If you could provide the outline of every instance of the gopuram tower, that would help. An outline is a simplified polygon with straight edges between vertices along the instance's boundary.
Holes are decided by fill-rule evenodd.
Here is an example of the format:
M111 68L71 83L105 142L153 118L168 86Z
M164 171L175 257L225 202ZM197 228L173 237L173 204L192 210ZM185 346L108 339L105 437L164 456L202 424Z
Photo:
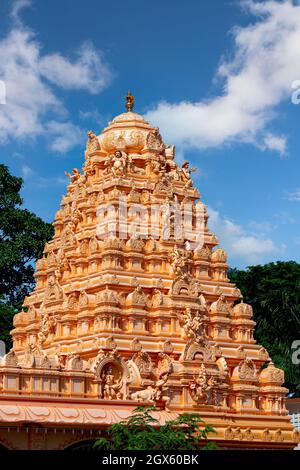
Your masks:
M75 443L96 439L107 426L126 418L137 405L156 405L156 414L161 424L183 412L196 412L218 432L211 437L222 448L260 448L293 449L297 444L300 434L291 426L285 405L284 373L274 366L266 350L255 342L252 306L243 303L241 292L227 277L227 255L218 245L217 237L208 229L206 210L191 179L192 169L186 161L180 168L174 160L174 148L165 145L157 128L152 127L142 116L132 111L134 98L129 92L127 98L127 111L114 118L99 136L89 131L82 171L74 169L70 175L70 183L54 220L55 235L46 245L43 256L36 264L36 288L24 301L23 310L14 316L13 347L0 361L0 444L9 449L64 449Z

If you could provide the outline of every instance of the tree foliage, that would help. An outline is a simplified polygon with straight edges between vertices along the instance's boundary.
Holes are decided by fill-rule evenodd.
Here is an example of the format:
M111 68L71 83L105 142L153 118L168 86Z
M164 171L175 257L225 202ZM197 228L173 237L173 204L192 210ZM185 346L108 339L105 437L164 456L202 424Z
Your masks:
M215 432L213 428L202 421L198 414L183 413L174 420L170 420L160 427L158 420L153 415L154 407L137 407L127 419L118 423L112 424L107 433L107 437L103 437L97 440L94 446L96 449L107 450L192 450L203 449L207 450L216 449L216 444L208 441L208 434Z
M267 349L276 366L285 370L286 385L291 391L300 390L300 366L292 363L292 344L294 340L300 340L300 264L293 261L288 262L278 262L248 267L245 271L234 269L230 271L230 278L241 290L245 302L251 304L254 310L254 319L257 323L255 333L255 339Z
M20 307L24 298L34 286L34 263L42 254L45 243L53 236L53 228L51 224L45 222L33 213L22 207L23 202L20 193L23 184L23 180L10 174L8 168L4 165L0 165L0 338L6 342L8 347L10 346L10 339L9 332L12 327L12 320L13 316Z

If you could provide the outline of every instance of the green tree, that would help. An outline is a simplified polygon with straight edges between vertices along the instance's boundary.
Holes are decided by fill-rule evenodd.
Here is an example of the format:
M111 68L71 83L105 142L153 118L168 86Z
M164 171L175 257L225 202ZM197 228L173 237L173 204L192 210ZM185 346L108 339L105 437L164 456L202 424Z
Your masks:
M229 274L231 279L241 290L245 302L251 304L254 310L254 319L257 323L255 333L256 340L266 348L275 364L285 371L285 384L291 391L300 390L300 366L292 363L292 344L294 340L300 340L300 264L293 261L279 262L249 267L245 270L232 269Z
M171 420L160 426L158 421L151 412L157 410L153 407L137 407L127 419L118 423L111 425L107 432L107 437L103 437L97 440L94 446L95 449L108 450L195 450L199 449L208 450L217 449L216 443L208 441L208 434L216 432L213 428L202 421L198 414L194 414L184 413L178 416L175 420Z
M6 341L7 347L11 347L11 340L8 332L12 329L12 320L13 316L20 308L24 298L32 289L34 285L34 263L42 254L45 243L53 236L53 228L51 224L45 222L34 214L21 206L23 203L20 193L23 183L22 178L11 175L8 169L5 165L1 164L0 167L0 339Z

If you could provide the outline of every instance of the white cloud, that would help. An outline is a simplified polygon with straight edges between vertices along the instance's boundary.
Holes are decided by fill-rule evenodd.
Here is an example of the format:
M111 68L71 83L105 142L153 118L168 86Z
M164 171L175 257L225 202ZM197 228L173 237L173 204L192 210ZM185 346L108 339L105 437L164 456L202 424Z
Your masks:
M248 11L256 18L249 26L233 28L234 49L232 59L222 62L218 69L217 78L223 82L223 93L211 99L195 102L185 101L177 103L159 102L156 107L148 112L146 116L151 122L157 123L169 142L197 148L221 147L226 143L241 141L255 144L262 148L276 151L283 155L286 151L285 137L272 134L268 131L268 125L276 115L276 107L284 100L291 97L291 83L300 77L300 5L294 3L290 0L280 1L269 0L260 2L250 0L243 3Z
M20 170L22 178L26 181L27 185L33 184L36 189L36 187L44 189L55 186L66 186L69 181L67 177L48 177L50 176L45 177L40 175L27 164L23 164Z
M75 146L81 142L83 137L82 131L79 127L75 125L70 122L65 122L51 121L46 125L49 141L49 145L52 150L56 152L63 153L68 152L71 148Z
M31 0L17 0L13 2L11 10L10 15L13 21L17 22L15 23L19 23L21 22L20 15L21 10L27 7L31 6Z
M276 246L273 240L265 235L262 229L267 227L269 230L269 224L260 223L256 228L260 228L257 232L254 230L255 226L255 222L251 224L252 230L248 227L244 227L235 223L227 218L221 216L219 212L208 206L209 222L209 226L212 231L216 233L223 248L228 251L229 257L237 259L244 263L257 263L264 262L270 254L282 254L285 249L285 245Z
M96 124L98 129L102 127L106 127L107 126L107 122L111 120L111 116L108 116L100 114L99 110L95 108L94 109L84 110L80 110L79 113L79 118L83 121L85 121L85 124L89 126L92 125Z
M300 188L299 188L294 191L295 192L290 192L287 197L288 200L296 202L300 202Z
M34 138L41 135L46 136L51 142L51 148L58 152L65 152L78 143L78 134L79 130L68 118L68 113L62 101L57 95L57 86L66 89L79 89L94 93L100 92L109 84L112 77L109 67L104 63L101 53L95 49L92 43L86 42L77 50L77 58L73 61L57 53L51 54L43 54L41 45L33 32L24 26L19 19L20 10L30 3L24 0L19 0L13 3L11 14L13 21L11 29L0 41L0 80L3 80L6 86L6 104L0 106L0 143L5 143L10 139L17 139Z
M30 168L27 164L23 164L21 168L21 174L24 179L25 180L26 180L31 177L34 173L31 167Z
M50 54L41 58L39 66L41 74L50 81L65 89L85 89L91 93L96 94L103 90L110 83L112 76L110 69L105 65L100 52L96 50L91 42L85 42L77 52L78 59L73 63L59 54Z
M248 229L249 229L258 233L265 233L273 231L276 226L268 221L252 221L247 224Z
M287 152L287 142L285 137L277 136L270 133L268 133L265 137L263 141L263 143L266 148L267 149L275 151L279 153L281 157L282 157L286 156Z
M84 120L92 120L98 123L99 125L99 122L102 122L103 118L97 109L93 109L95 110L90 110L86 111L80 110L79 113L79 117Z

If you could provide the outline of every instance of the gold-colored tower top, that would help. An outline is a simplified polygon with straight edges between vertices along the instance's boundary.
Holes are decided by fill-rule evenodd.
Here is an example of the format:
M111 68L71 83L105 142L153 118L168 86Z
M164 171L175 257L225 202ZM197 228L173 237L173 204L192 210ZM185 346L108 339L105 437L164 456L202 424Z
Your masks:
M131 112L133 108L135 99L133 95L132 95L130 91L128 91L128 93L126 97L126 106L127 112Z

